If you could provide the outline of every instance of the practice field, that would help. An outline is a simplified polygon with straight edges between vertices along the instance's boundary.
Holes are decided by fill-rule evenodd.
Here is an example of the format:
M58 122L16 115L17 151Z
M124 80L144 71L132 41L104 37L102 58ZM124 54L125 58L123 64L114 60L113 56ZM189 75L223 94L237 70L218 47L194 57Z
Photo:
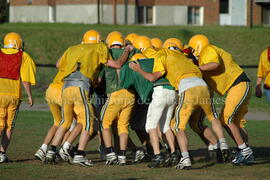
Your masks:
M145 163L134 165L129 165L121 167L107 167L98 159L97 146L98 143L96 138L90 142L87 148L87 156L95 162L94 167L88 168L63 163L55 165L45 165L39 161L35 160L33 156L35 152L40 146L48 128L52 124L52 119L49 112L39 112L21 111L17 120L13 138L8 153L9 157L13 162L0 165L0 179L86 179L124 179L128 180L143 179L229 179L269 179L270 157L270 121L249 121L247 127L250 137L250 143L253 147L257 162L257 164L250 166L233 166L230 164L215 164L200 162L204 157L205 152L205 147L196 135L189 130L190 147L195 160L192 170L176 170L173 168L167 168L149 169ZM235 144L229 139L229 143L232 147Z

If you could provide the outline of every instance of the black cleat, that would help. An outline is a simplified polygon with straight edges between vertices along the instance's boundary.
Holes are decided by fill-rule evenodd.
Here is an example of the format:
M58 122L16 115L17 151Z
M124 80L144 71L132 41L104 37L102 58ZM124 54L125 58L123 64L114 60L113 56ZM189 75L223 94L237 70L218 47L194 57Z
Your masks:
M165 162L165 161L161 154L156 154L158 155L154 155L151 161L148 165L149 168L156 168L163 167Z

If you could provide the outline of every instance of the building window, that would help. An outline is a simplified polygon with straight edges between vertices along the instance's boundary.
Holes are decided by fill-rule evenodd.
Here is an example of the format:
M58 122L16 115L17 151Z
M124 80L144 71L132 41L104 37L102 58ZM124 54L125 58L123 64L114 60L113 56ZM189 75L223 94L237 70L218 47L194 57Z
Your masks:
M202 16L201 7L197 7L193 6L195 7L188 7L188 24L195 25L200 25L204 24L202 22Z
M262 23L265 25L270 25L270 5L266 5L262 6Z
M153 24L153 7L149 6L138 6L137 9L137 19L139 24Z
M34 0L29 0L27 1L28 5L32 5L33 1Z
M229 0L220 0L220 12L218 13L224 14L228 14L229 12Z

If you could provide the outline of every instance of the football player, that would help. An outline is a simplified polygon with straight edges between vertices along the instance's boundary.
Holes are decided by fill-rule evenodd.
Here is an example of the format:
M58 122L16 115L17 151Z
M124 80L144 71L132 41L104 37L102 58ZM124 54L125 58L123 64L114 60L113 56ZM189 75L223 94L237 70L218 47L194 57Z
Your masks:
M267 48L261 53L259 62L257 76L256 91L255 95L260 98L262 97L262 82L264 79L264 93L265 91L267 98L269 104L270 102L270 48Z
M28 97L29 108L33 106L33 102L31 89L31 85L35 85L36 81L36 68L35 64L33 60L23 49L23 41L21 37L18 33L12 32L5 35L4 40L4 47L0 51L0 115L0 134L1 138L0 151L0 163L7 162L8 160L6 152L10 143L11 138L13 130L19 109L22 96L22 92L21 86L23 85Z
M211 44L206 36L198 34L192 37L189 41L189 46L193 49L193 53L198 59L199 68L201 71L205 80L212 90L222 96L227 95L224 105L221 112L220 118L223 123L227 127L229 131L236 143L239 149L239 152L233 160L232 163L237 165L254 163L254 158L252 149L245 142L246 136L247 138L247 133L244 128L245 119L243 118L248 111L248 104L251 94L251 88L249 79L243 70L234 60L231 54L220 48Z

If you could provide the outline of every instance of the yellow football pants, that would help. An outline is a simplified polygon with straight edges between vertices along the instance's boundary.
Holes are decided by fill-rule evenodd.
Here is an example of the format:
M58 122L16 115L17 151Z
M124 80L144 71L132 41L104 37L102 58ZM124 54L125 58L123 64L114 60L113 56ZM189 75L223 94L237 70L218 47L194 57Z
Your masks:
M66 129L70 128L72 121L73 121L74 113L77 118L77 123L79 123L83 126L83 130L88 131L90 135L93 133L94 121L94 117L95 119L93 108L91 104L90 104L88 92L79 87L68 87L63 90L62 100L63 108L63 119L60 124L61 126L62 127Z
M185 130L186 126L186 125L194 111L198 108L201 108L204 112L205 113L207 118L211 121L217 117L217 115L214 106L210 97L210 93L207 86L198 86L188 89L179 95L179 101L175 111L175 122L172 122L172 129L176 131L176 133L179 129L181 130Z
M107 95L109 96L101 111L102 129L110 128L114 120L117 121L117 125L118 133L119 135L124 133L128 134L128 130L129 122L131 117L135 102L135 94L125 89L122 89Z
M48 104L54 120L54 126L59 126L60 123L62 119L61 109L62 103L62 86L57 84L50 84L50 85L46 91L46 95L45 98Z
M229 89L225 102L225 104L222 109L220 117L222 123L227 125L233 122L239 127L242 128L245 126L246 121L244 118L245 115L248 111L248 106L249 100L251 96L252 90L250 84L250 82L240 82L240 83L236 85Z
M10 96L8 96L0 95L0 131L6 130L11 132L15 125L15 123L19 109L20 104L20 100L14 97Z

